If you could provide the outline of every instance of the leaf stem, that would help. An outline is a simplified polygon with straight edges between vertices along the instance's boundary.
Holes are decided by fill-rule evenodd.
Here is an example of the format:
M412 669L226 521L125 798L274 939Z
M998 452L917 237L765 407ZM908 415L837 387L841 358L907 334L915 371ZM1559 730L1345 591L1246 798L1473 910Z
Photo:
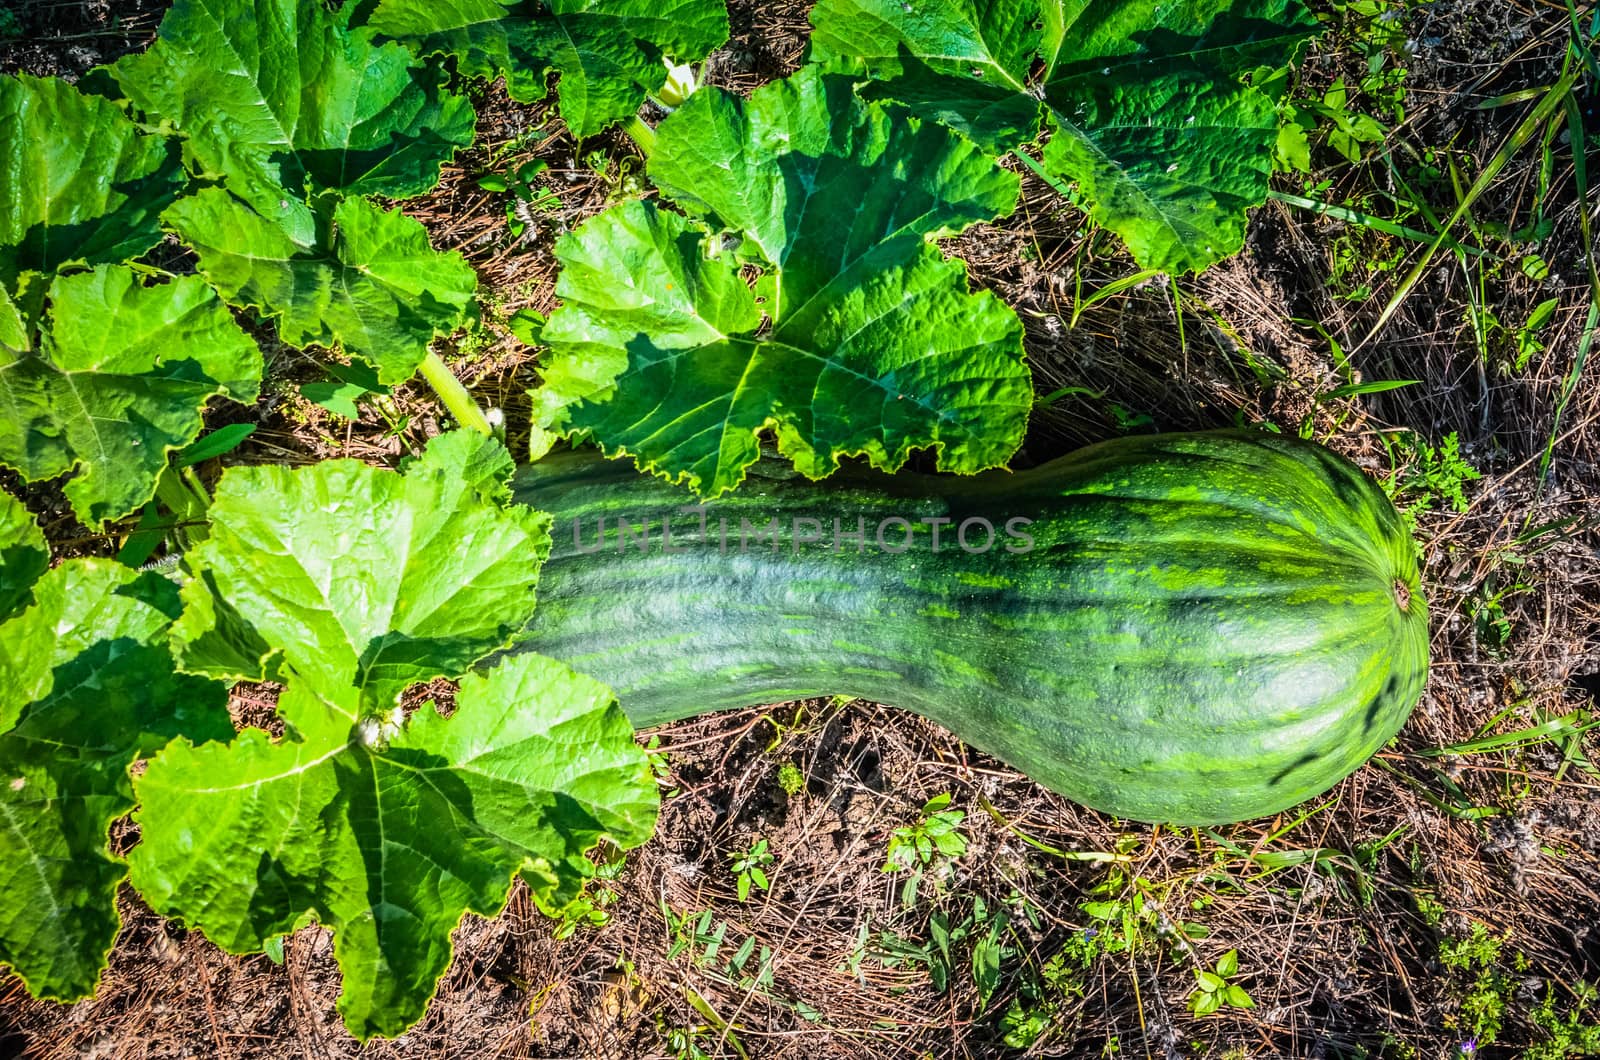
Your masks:
M634 141L647 161L653 156L656 145L656 132L644 122L636 113L624 123L622 127L624 132Z
M449 412L461 426L492 436L493 431L486 417L465 387L443 361L436 352L430 350L420 366L420 373L434 390Z

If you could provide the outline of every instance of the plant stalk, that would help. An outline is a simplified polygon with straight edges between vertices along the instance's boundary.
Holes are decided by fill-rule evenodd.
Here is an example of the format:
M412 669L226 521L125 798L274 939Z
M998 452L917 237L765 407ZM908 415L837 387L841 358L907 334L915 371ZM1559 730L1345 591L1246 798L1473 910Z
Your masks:
M460 425L488 436L493 436L493 430L485 415L462 383L444 363L437 353L430 350L420 367L421 374L434 390L449 412Z
M643 122L639 116L635 114L623 124L622 129L635 143L647 161L653 156L656 145L656 131Z

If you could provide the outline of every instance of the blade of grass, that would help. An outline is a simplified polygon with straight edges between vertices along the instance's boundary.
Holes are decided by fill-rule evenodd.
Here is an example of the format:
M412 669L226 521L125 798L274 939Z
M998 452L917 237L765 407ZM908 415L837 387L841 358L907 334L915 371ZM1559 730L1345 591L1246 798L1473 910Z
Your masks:
M1364 338L1357 345L1357 349L1372 340L1386 325L1420 280L1437 252L1450 238L1450 231L1466 214L1516 154L1539 130L1569 96L1582 71L1581 64L1572 64L1570 53L1564 61L1562 74L1506 140L1465 194L1440 231L1413 266Z
M1367 394L1391 391L1419 383L1419 380L1379 380L1377 381L1349 384L1338 387L1317 396L1315 400L1319 403L1330 400Z
M1530 746L1541 742L1562 740L1575 735L1581 735L1600 727L1600 720L1593 717L1588 711L1579 709L1541 723L1505 733L1488 736L1441 747L1424 749L1414 752L1415 757L1431 758L1477 754L1498 750Z
M1594 238L1590 217L1586 161L1588 149L1582 118L1574 98L1569 94L1565 101L1567 122L1571 135L1575 184L1579 200L1579 215L1591 292L1590 309L1580 338L1572 367L1565 379L1555 407L1550 435L1540 461L1538 477L1541 489L1548 474L1561 423L1567 407L1576 391L1597 331L1600 327L1600 273L1597 269L1594 251Z
M1372 214L1331 203L1326 203L1290 193L1273 190L1268 193L1269 198L1350 224L1358 225L1391 235L1421 243L1429 243L1436 239L1436 233L1431 233L1396 223ZM1465 246L1451 238L1444 244L1451 249L1475 255L1493 257L1481 248Z

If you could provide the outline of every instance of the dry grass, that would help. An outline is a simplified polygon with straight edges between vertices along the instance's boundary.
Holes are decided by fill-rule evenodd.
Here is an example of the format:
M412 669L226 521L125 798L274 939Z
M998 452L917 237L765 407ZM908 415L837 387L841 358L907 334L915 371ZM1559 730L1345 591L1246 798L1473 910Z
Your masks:
M1600 776L1553 744L1439 759L1419 753L1588 707L1600 683L1600 388L1590 367L1556 428L1552 410L1572 369L1589 300L1570 159L1553 168L1544 283L1506 267L1484 286L1488 307L1513 328L1544 297L1560 299L1544 352L1521 373L1503 371L1506 335L1482 358L1468 321L1482 277L1443 255L1376 339L1361 343L1396 278L1375 274L1371 298L1341 301L1329 281L1343 239L1375 259L1395 249L1389 239L1270 203L1256 212L1246 253L1180 285L1145 284L1093 305L1072 325L1077 298L1133 271L1132 263L1031 176L1015 216L952 241L974 278L1019 310L1040 394L1083 387L1036 416L1022 459L1033 463L1114 432L1133 414L1169 430L1261 421L1311 433L1380 475L1394 474L1385 440L1404 427L1435 443L1454 432L1483 479L1467 484L1467 510L1419 513L1434 634L1432 680L1398 742L1306 815L1200 833L1121 823L1063 801L910 715L862 702L733 712L675 725L658 734L672 777L658 833L612 886L611 925L557 943L520 886L494 922L471 918L457 931L457 959L425 1021L403 1038L358 1050L333 1013L339 983L326 932L308 928L289 939L284 963L227 956L123 897L127 926L98 999L70 1007L28 999L13 979L0 986L0 1045L33 1057L650 1057L670 1055L670 1028L712 1027L696 1039L708 1055L797 1059L999 1056L997 1017L1052 956L1103 930L1080 909L1114 869L1158 902L1144 948L1098 957L1057 1000L1054 1027L1031 1056L1146 1056L1454 1056L1468 982L1440 966L1440 942L1482 924L1506 941L1505 1056L1537 1039L1525 1016L1540 998L1600 975ZM554 306L552 239L628 191L619 165L635 153L616 137L576 148L542 107L517 107L491 87L480 92L480 143L448 167L440 189L407 208L428 222L438 244L466 253L495 294L485 329L456 350L456 366L484 402L508 409L515 446L522 398L537 364L497 323L517 308ZM1469 176L1495 151L1520 109L1473 110L1475 101L1552 80L1564 14L1556 5L1439 0L1412 15L1411 111L1390 142L1446 146ZM297 395L316 363L298 351L273 350L277 388L251 416L262 425L241 458L300 462L337 454L387 462L438 429L437 412L416 385L396 392L392 417L337 422ZM964 918L975 899L1018 911L1004 981L986 1011L964 966L940 994L921 971L857 957L863 930L925 941L934 910ZM969 851L909 909L882 865L891 829L910 823L925 799L947 790L965 813ZM795 67L805 43L804 6L749 0L733 4L734 40L712 60L713 81L744 91ZM559 204L518 239L506 230L504 195L481 190L476 178L535 157L547 163ZM1197 959L1208 967L1232 948L1257 1007L1196 1020L1186 1011ZM1517 228L1532 209L1539 159L1530 151L1506 169L1473 218ZM770 890L738 903L727 859L760 835L777 855ZM727 922L719 960L679 952L664 910ZM1388 395L1317 401L1345 379L1324 334L1339 340L1359 378L1420 380ZM726 971L726 956L747 937L773 952L771 986L756 990ZM1303 78L1313 91L1352 70L1336 41L1309 56ZM0 53L0 67L63 65L60 46L26 44ZM1338 168L1329 199L1375 181L1371 168ZM1486 635L1484 602L1501 590L1506 643ZM1187 921L1210 930L1189 952L1162 930ZM778 786L780 765L797 765L807 785L791 798ZM1334 853L1265 872L1262 854L1294 862L1293 851ZM235 705L258 718L271 691L256 689ZM613 162L604 176L583 161L598 146ZM1554 431L1554 464L1542 483L1535 472ZM1595 761L1600 743L1592 732L1573 749ZM1525 531L1549 523L1564 527L1528 542Z

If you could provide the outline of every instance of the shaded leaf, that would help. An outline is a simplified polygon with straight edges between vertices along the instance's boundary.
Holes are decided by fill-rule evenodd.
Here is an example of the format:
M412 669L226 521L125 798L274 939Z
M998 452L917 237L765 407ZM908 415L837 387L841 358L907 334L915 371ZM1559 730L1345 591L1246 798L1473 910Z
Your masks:
M31 601L33 585L48 568L50 557L46 542L31 512L19 500L0 490L0 622Z
M648 93L660 89L668 74L662 57L697 63L728 38L727 12L723 0L552 0L548 3L503 3L496 0L382 0L371 18L371 26L380 33L402 39L421 53L442 52L455 56L462 74L492 78L504 75L511 98L524 104L544 98L548 73L559 72L559 111L576 138L584 138L636 113Z
M300 243L311 240L316 222L305 198L322 191L402 197L424 193L438 182L441 164L473 140L474 115L468 99L442 90L443 73L423 65L399 44L374 45L369 34L346 26L353 4L333 13L319 0L177 0L162 20L157 41L146 51L117 61L111 72L125 95L149 116L169 121L184 135L193 166L200 174L220 177L232 191Z
M64 488L78 518L92 528L135 511L152 497L169 451L187 446L199 434L205 402L218 395L242 402L255 401L262 369L261 353L202 279L190 276L147 287L127 266L100 266L90 272L57 278L49 289L48 310L32 349L0 349L0 461L34 482L77 469Z
M181 172L175 152L160 137L145 135L110 100L82 94L64 80L0 74L0 205L0 290L12 286L21 271L53 272L68 262L113 263L142 254L161 239L159 216L177 193ZM20 322L7 323L6 296L0 291L0 346L19 347Z
M476 275L459 252L441 253L431 247L425 227L397 210L386 211L362 198L320 200L316 231L304 242L221 189L211 188L176 203L165 218L200 256L200 269L229 302L257 307L276 320L281 339L293 345L340 346L372 363L384 384L408 380L428 353L428 344L436 335L452 333L475 312Z
M1246 208L1264 201L1278 137L1276 97L1245 82L1259 67L1283 67L1319 25L1299 0L1200 0L1191 4L1156 0L1000 0L994 4L965 0L821 0L812 11L814 56L830 69L869 74L879 81L865 89L870 96L901 101L914 111L964 130L993 150L1011 150L1048 130L1043 160L1046 171L1077 184L1077 197L1096 221L1121 235L1141 266L1176 273L1201 269L1241 248Z
M0 792L0 962L11 966L35 996L74 1001L93 993L121 924L114 898L127 866L106 847L110 822L134 808L128 765L164 746L173 736L226 740L233 734L224 685L175 673L165 636L178 601L175 585L106 560L72 559L46 574L35 587L36 603L0 628Z

